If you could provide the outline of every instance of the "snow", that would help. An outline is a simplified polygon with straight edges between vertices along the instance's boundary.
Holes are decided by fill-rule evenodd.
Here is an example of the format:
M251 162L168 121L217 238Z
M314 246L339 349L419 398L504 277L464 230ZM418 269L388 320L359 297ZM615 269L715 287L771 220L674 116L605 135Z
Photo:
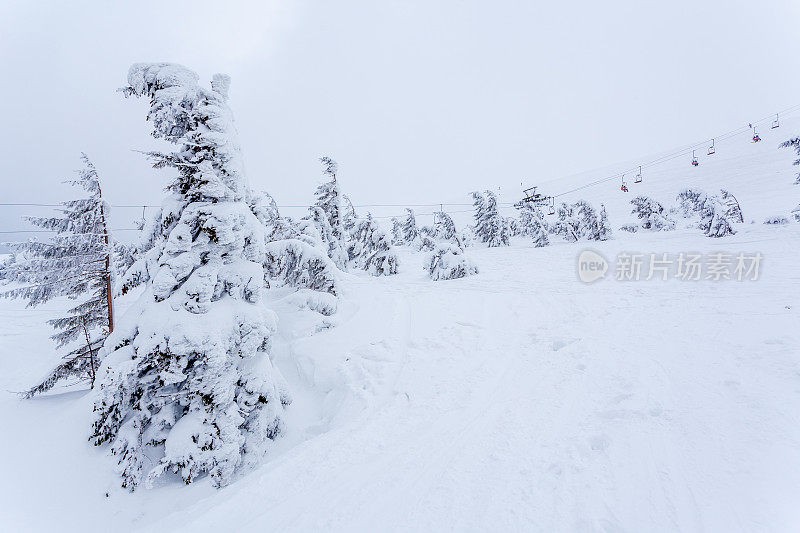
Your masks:
M77 531L126 530L166 531L563 530L594 531L791 531L800 529L800 340L799 224L763 225L764 217L787 216L799 202L791 151L778 149L769 131L758 145L746 144L693 168L685 161L649 174L626 195L611 185L585 190L565 198L606 204L613 229L635 220L629 200L642 193L670 207L683 187L698 187L712 195L725 187L738 197L745 219L734 235L712 240L696 228L659 232L614 232L613 240L590 243L593 250L611 260L619 253L763 253L761 277L756 281L577 281L576 260L588 243L569 244L554 238L552 245L536 249L528 238L513 239L511 247L469 247L468 254L481 270L475 276L433 283L423 269L426 254L400 247L399 275L376 278L365 273L340 275L336 299L283 287L264 291L264 305L279 317L271 355L294 399L284 415L285 435L276 440L264 465L219 491L206 478L188 486L173 481L131 494L119 487L112 458L89 444L90 398L84 391L61 388L40 399L24 401L7 392L0 393L0 407L5 437L0 440L0 457L5 458L0 503L4 529ZM71 304L62 299L29 311L23 302L0 300L0 391L21 390L41 377L57 360L44 323ZM328 317L314 310L319 305L336 305ZM119 301L120 311L136 298L130 294Z

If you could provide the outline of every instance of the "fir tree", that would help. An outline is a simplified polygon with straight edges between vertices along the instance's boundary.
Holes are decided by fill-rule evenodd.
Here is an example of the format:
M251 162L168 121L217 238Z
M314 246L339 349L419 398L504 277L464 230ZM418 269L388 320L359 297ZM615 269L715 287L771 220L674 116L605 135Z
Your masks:
M391 220L392 222L392 244L395 246L399 246L405 244L403 226L398 219L393 217Z
M435 240L443 242L450 242L461 248L462 244L455 224L450 216L443 211L440 211L435 214L436 220L433 230L433 236Z
M580 227L581 223L580 219L575 216L574 207L563 202L558 208L556 213L557 217L555 222L550 228L551 233L559 235L569 242L576 242L580 237Z
M596 232L593 236L593 240L605 241L608 240L612 237L612 230L608 220L607 212L605 207L602 203Z
M396 274L398 270L398 258L391 246L390 241L386 234L374 220L369 213L366 218L357 222L352 237L349 254L353 259L350 263L355 267L364 270L375 276L389 275Z
M61 203L60 216L42 218L27 217L28 221L38 227L55 232L55 237L45 242L34 241L10 244L22 259L9 264L5 269L8 280L25 283L22 287L3 293L5 297L27 299L29 307L34 307L58 297L64 296L82 301L64 316L48 321L58 332L52 336L59 349L79 339L82 345L66 354L64 362L59 365L40 383L23 394L28 397L50 390L61 379L73 378L90 381L93 387L98 364L97 351L114 327L112 292L113 261L112 256L113 242L110 238L106 223L109 208L102 198L100 183L96 169L86 155L81 155L85 167L78 171L78 178L67 182L87 192L86 197Z
M435 281L461 278L478 273L478 269L464 254L463 250L459 247L451 243L445 242L438 244L434 252L431 256L426 266L426 269L430 277Z
M794 149L797 154L800 155L800 137L795 137L784 142L780 144L780 147L785 148L790 148ZM800 173L798 173L795 184L800 184ZM796 166L800 164L800 158L799 158L792 163Z
M323 166L323 174L328 180L318 186L315 194L316 198L314 206L320 209L325 216L330 231L329 233L322 223L321 234L328 248L328 255L340 269L344 269L347 263L346 242L346 232L343 220L342 198L336 178L338 164L328 156L319 158ZM311 214L320 225L321 223L316 214Z
M489 230L486 226L486 201L483 195L479 191L475 191L472 193L474 210L473 217L474 221L473 230L476 239L480 242L487 242Z
M482 194L473 192L474 204L476 211L474 215L476 221L475 228L476 235L482 242L487 243L489 247L509 246L510 234L509 228L504 218L500 216L497 206L497 200L495 194L491 191L487 190Z
M675 228L675 221L670 218L667 212L661 204L652 198L645 196L639 196L630 201L634 208L631 213L636 215L641 221L640 225L643 229L659 231L662 230L671 230Z
M215 75L211 90L200 86L197 74L177 64L135 64L129 71L125 96L146 97L150 103L148 118L153 127L153 135L177 146L172 153L151 152L156 167L171 167L177 171L168 188L171 195L160 214L147 287L106 342L107 357L98 372L99 390L94 400L94 418L91 439L95 445L111 443L111 452L118 457L123 486L133 489L144 480L152 481L167 471L179 475L187 484L207 473L216 487L229 483L236 471L259 460L282 429L283 406L290 401L280 374L272 366L268 353L275 328L273 315L261 307L265 232L247 202L249 196L227 92L228 76Z
M416 222L414 211L410 208L406 208L406 217L402 225L403 240L406 244L411 245L419 238L419 233Z

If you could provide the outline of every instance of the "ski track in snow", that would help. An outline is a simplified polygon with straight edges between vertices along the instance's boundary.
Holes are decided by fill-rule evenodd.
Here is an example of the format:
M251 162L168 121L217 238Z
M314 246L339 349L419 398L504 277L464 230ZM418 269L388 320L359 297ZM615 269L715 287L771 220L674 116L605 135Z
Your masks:
M295 397L286 414L286 431L263 466L217 492L205 480L188 487L176 482L131 494L119 489L111 458L86 443L90 417L88 395L76 390L25 402L3 391L0 402L5 437L0 442L5 474L0 490L0 530L284 531L440 531L791 531L800 529L800 339L800 270L797 263L800 235L798 225L775 227L760 225L763 216L788 211L794 171L788 151L771 156L762 145L755 156L720 158L727 173L701 166L699 172L647 177L642 190L666 202L685 184L706 187L709 179L737 194L748 222L732 237L714 241L691 231L631 235L617 231L614 241L555 245L537 250L521 240L509 249L469 249L481 273L462 280L432 282L423 275L421 255L403 251L400 275L387 279L345 274L339 312L330 317L292 309L278 298L265 304L281 316L273 354ZM575 275L576 255L588 247L611 259L619 252L760 252L765 255L761 279L752 282L604 281L585 286ZM30 310L20 302L0 301L1 389L19 390L43 376L56 359L44 322L71 302ZM634 193L605 197L613 226L622 225ZM755 174L782 182L767 194L752 178Z

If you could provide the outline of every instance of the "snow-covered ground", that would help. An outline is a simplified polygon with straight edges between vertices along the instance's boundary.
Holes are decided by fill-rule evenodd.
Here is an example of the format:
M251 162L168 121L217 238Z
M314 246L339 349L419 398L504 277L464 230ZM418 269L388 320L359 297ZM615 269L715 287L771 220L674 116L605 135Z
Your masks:
M596 531L797 531L800 527L800 262L800 224L763 226L763 217L787 213L800 202L800 186L793 186L792 153L775 145L791 133L789 127L753 146L745 140L726 154L722 149L696 169L681 159L654 170L626 196L611 183L568 196L606 203L614 228L629 220L629 199L642 192L669 203L683 186L730 190L740 200L746 221L731 238L708 239L695 230L632 234L616 231L614 241L555 245L538 249L519 239L511 248L469 249L481 273L462 280L431 282L422 270L423 256L404 249L400 274L391 278L345 275L339 312L330 317L294 310L292 298L278 292L268 304L282 317L273 355L295 395L287 414L287 431L263 466L220 491L203 481L187 487L176 483L130 494L119 487L111 459L87 442L91 409L86 391L71 390L24 402L9 392L29 387L57 361L45 324L67 301L30 311L22 302L0 300L0 456L4 460L0 494L0 529L71 531L177 530L188 531L385 530ZM763 254L757 281L617 281L612 277L589 285L579 281L575 270L579 252L590 247L612 261L621 252Z

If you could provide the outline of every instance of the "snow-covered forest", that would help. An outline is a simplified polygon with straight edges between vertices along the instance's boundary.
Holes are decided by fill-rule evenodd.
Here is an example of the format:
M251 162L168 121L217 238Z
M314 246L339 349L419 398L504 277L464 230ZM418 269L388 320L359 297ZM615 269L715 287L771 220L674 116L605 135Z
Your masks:
M711 120L672 144L639 145L621 158L609 140L609 159L600 159L592 147L575 158L581 171L547 176L546 149L515 144L516 133L495 131L519 152L525 175L499 179L483 171L483 158L506 168L491 148L443 167L423 168L398 133L378 167L354 157L346 113L312 117L323 129L340 124L342 138L331 135L324 151L309 132L300 173L264 175L260 160L284 152L298 158L301 140L270 98L269 84L229 57L233 75L213 72L197 54L174 53L180 62L118 63L113 86L84 89L112 95L121 115L108 114L101 143L62 130L54 133L76 150L57 173L19 188L18 177L4 172L0 264L0 399L6 479L0 483L0 530L19 531L794 531L800 523L800 354L798 254L800 243L800 103L753 97L755 113ZM351 76L324 69L314 79L314 98L337 100L340 82L355 90ZM453 120L434 136L446 150L470 129ZM583 116L559 134L577 152L586 139ZM390 112L383 109L361 141L368 154ZM222 16L195 19L233 37ZM254 108L238 98L238 87L263 95ZM78 98L74 116L95 116ZM8 146L24 146L12 130L3 137ZM262 145L261 130L276 131L272 145ZM475 102L476 121L491 104ZM32 174L46 167L27 157ZM126 167L108 155L125 152Z

